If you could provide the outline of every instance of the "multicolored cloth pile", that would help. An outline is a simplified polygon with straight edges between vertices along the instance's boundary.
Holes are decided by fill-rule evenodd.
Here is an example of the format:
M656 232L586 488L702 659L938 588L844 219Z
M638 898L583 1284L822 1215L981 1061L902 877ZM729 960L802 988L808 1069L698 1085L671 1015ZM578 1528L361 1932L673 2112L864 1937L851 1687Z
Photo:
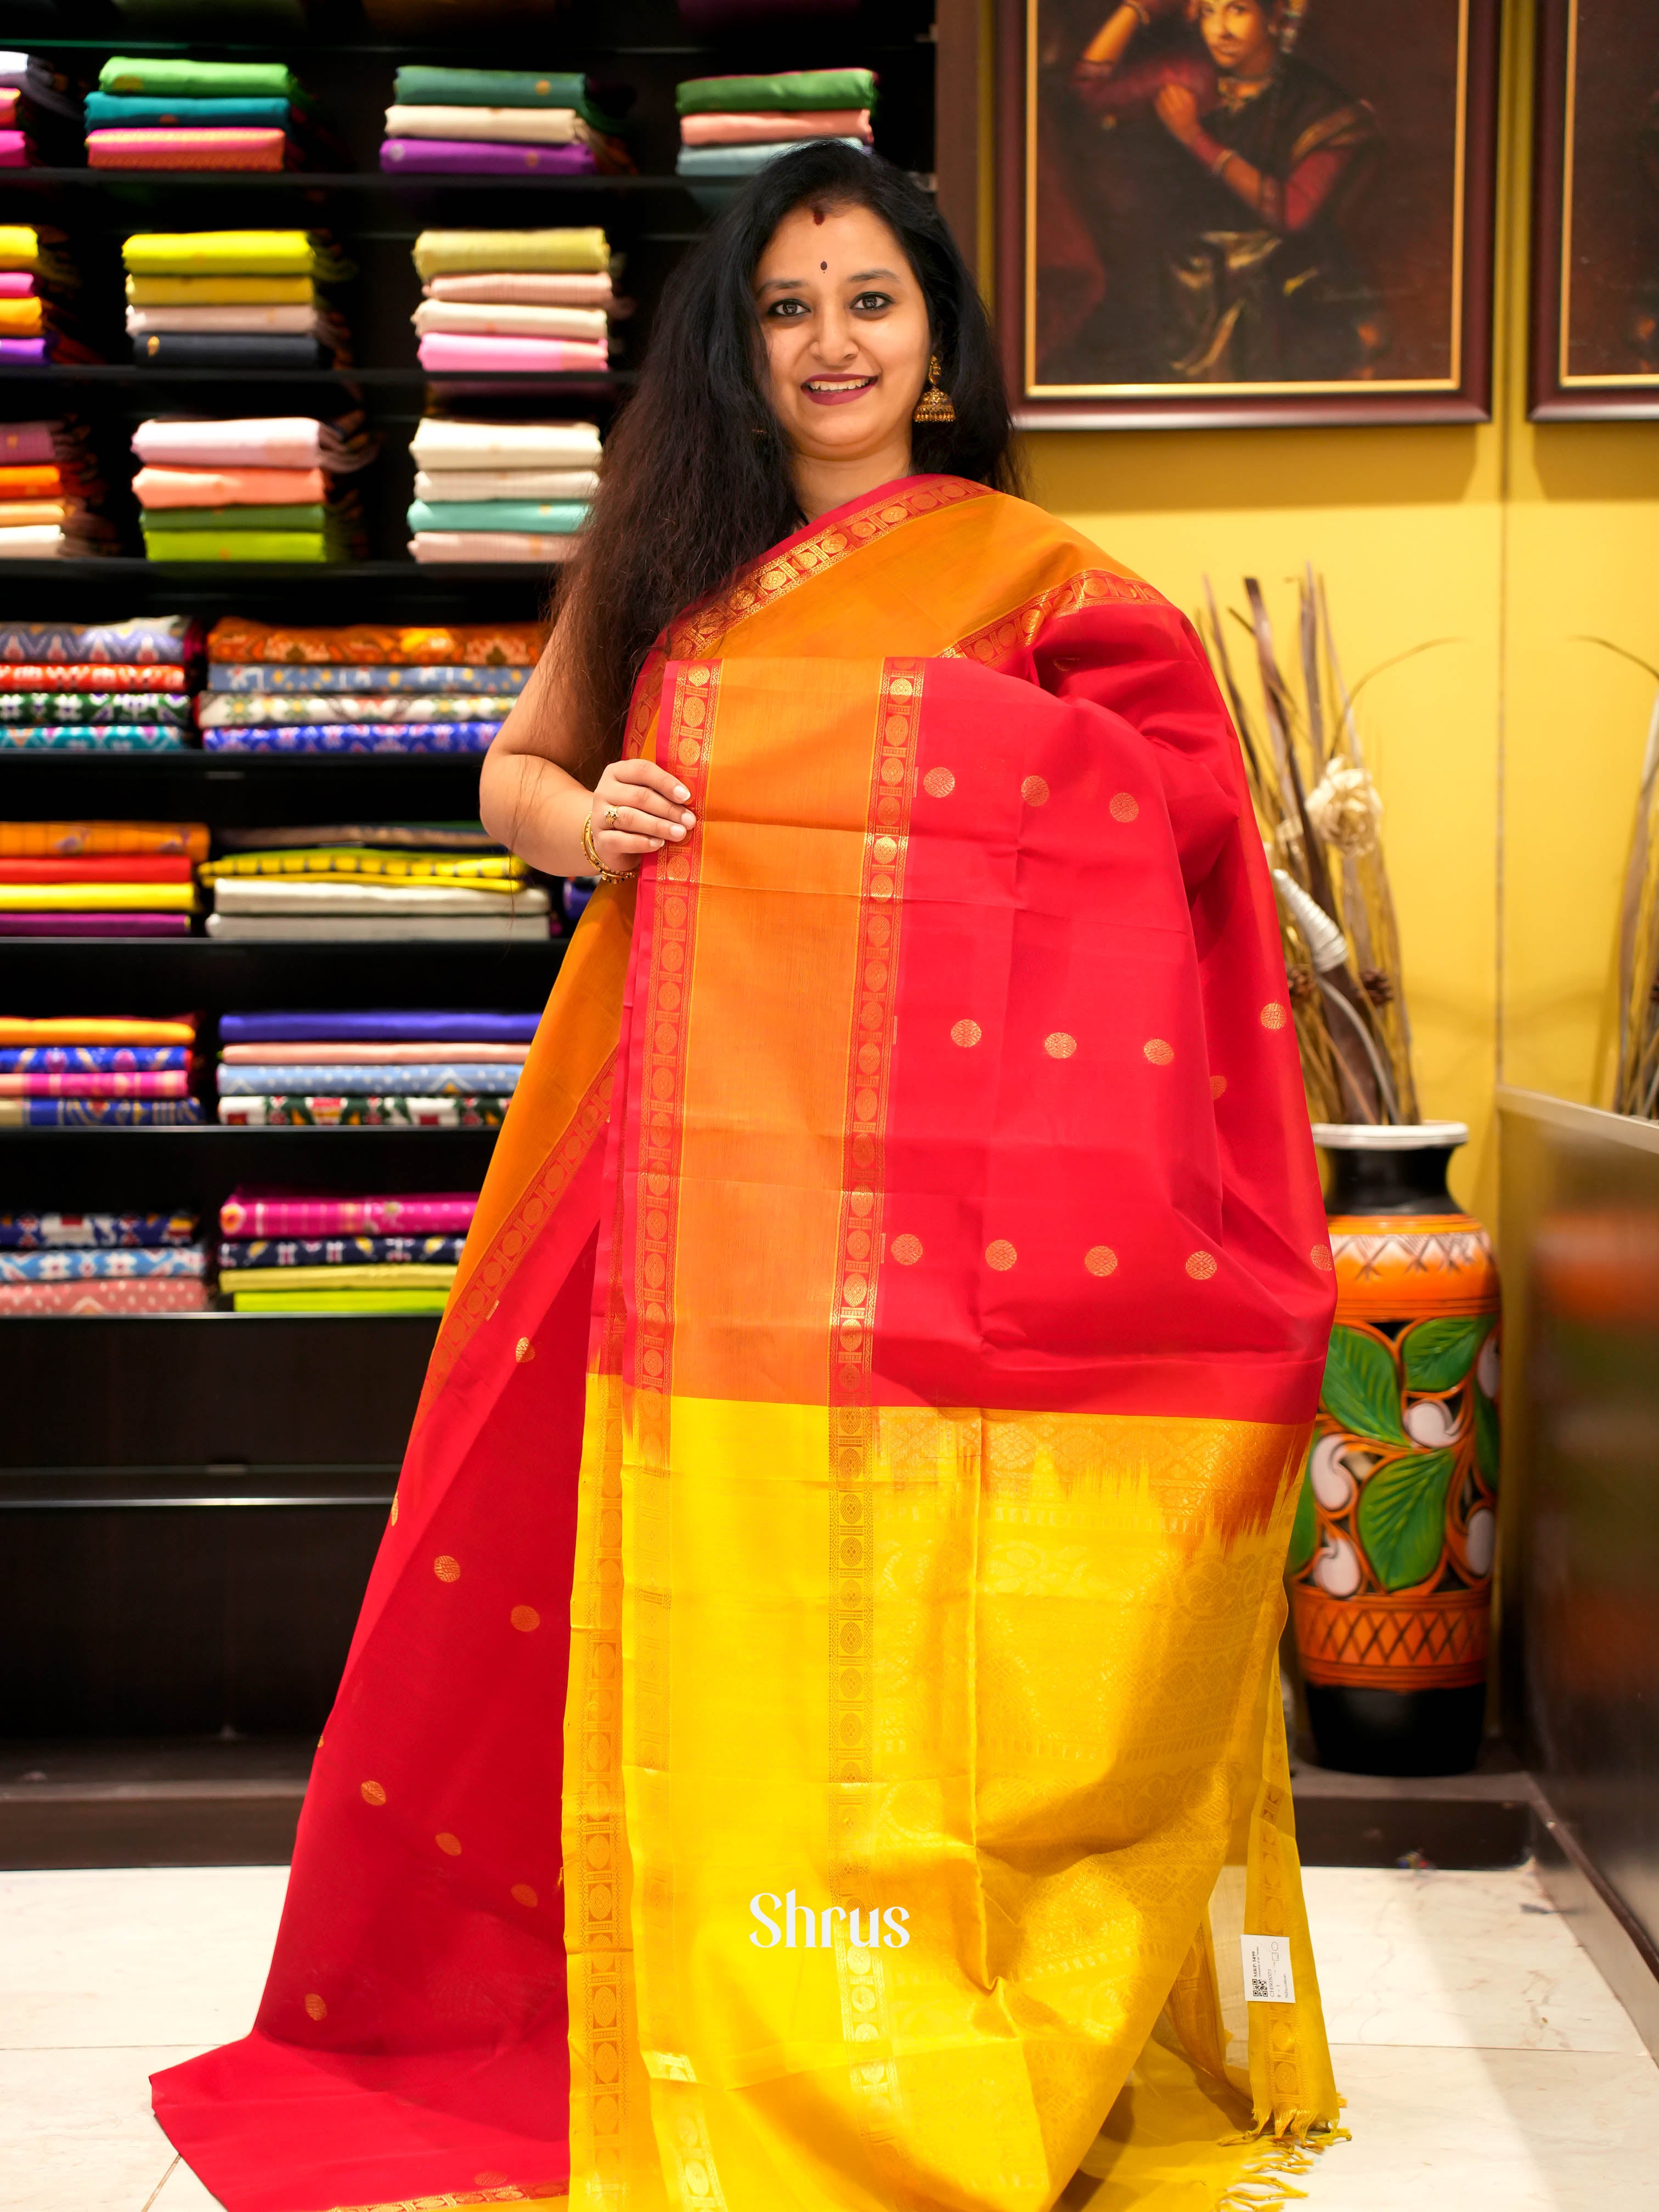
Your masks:
M62 232L29 225L0 225L0 364L38 365L53 362L92 363L100 357L81 332L76 307L80 276L65 251Z
M135 362L160 367L308 368L349 365L351 349L346 325L318 288L353 273L324 237L301 230L228 230L131 235L123 245L126 299L125 324Z
M0 755L8 750L155 752L178 750L191 740L192 665L200 651L199 633L185 617L146 617L123 623L84 626L0 622Z
M278 62L212 62L184 58L113 56L102 64L97 89L86 99L86 158L91 167L123 169L276 172L303 165L307 132L313 119L307 98L287 66Z
M387 825L393 843L378 825L357 829L289 830L210 862L199 872L216 902L206 927L210 936L246 941L352 942L368 940L419 940L487 944L547 938L551 905L546 888L532 883L526 864L483 838L483 827L432 825L422 844L405 841L421 834L418 825ZM259 1087L226 1081L222 1070L221 1091Z
M606 233L597 227L511 231L425 231L416 237L412 255L425 295L415 314L419 363L433 372L607 371L610 364L609 321L617 307L611 283L611 258Z
M540 623L495 623L437 626L361 624L336 628L289 628L231 616L216 623L208 639L208 690L198 708L203 744L209 750L245 752L484 752L542 652L548 633ZM338 842L365 842L356 832Z
M394 173L564 176L631 172L635 166L622 137L622 113L633 97L627 88L603 86L581 74L496 70L412 65L398 70L380 158L382 169Z
M0 823L0 937L186 936L198 906L192 866L207 857L210 833L204 824L114 821ZM183 1096L186 1085L150 1091L109 1095Z
M189 1091L197 1024L192 1016L165 1020L66 1016L40 1018L0 1017L0 1127L142 1126L198 1124L204 1119L202 1105Z
M708 179L746 178L805 140L834 139L855 147L868 147L872 142L871 116L878 81L875 72L861 67L684 80L676 88L682 142L675 168L681 177Z
M411 552L417 562L559 562L571 556L597 489L601 447L598 427L590 422L512 423L428 416L420 422L410 447L416 466L415 500L408 510Z
M0 423L0 558L65 558L107 556L118 550L118 540L100 505L106 490L86 426L74 418ZM0 345L36 342L0 340Z
M441 1313L477 1203L472 1193L423 1194L353 1198L269 1195L238 1190L222 1206L219 1287L236 1312Z
M45 58L19 52L0 51L0 168L66 165L72 148L78 153L82 110L71 80Z
M199 1240L198 1216L179 1212L83 1214L14 1212L0 1214L0 1315L88 1315L178 1313L207 1309L206 1253ZM0 1047L0 1066L9 1067L13 1048ZM108 1048L109 1051L143 1051L143 1048Z
M378 452L378 441L364 431L362 415L355 413L330 422L306 416L217 420L155 420L140 423L131 442L142 465L134 479L148 556L158 560L319 563L358 557L364 550L363 519L357 493L337 481L366 467Z
M537 1014L421 1011L228 1013L220 1021L221 1056L217 1076L219 1121L230 1126L498 1127L504 1117L539 1018Z

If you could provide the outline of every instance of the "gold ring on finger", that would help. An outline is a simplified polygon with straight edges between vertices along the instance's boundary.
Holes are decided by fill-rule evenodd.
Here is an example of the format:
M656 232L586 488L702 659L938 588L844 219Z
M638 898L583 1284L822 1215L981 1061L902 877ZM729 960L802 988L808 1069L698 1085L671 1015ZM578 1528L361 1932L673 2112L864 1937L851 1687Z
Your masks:
M607 806L604 818L607 828L615 829L620 819L620 811L616 806Z

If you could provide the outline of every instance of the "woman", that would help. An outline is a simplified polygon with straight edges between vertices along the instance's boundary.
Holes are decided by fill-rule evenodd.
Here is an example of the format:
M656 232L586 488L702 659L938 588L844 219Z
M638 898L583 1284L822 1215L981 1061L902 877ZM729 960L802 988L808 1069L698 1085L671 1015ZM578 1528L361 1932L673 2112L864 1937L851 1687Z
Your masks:
M1149 174L1139 185L1157 264L1155 334L1137 373L1158 381L1334 381L1363 375L1383 345L1376 299L1355 272L1340 236L1339 216L1375 153L1377 130L1370 109L1291 52L1304 9L1279 0L1125 0L1089 42L1070 72L1073 91L1101 128L1145 118L1136 149ZM1121 67L1138 33L1183 14L1195 20L1200 40ZM1069 350L1074 357L1097 342L1113 349L1122 305L1112 294ZM1148 240L1108 240L1107 266L1133 256Z
M1008 493L1008 416L974 285L929 204L883 163L828 144L780 158L689 257L611 451L584 559L545 660L484 770L484 817L538 866L605 876L574 939L486 1182L337 1702L319 1751L270 1982L250 2038L156 2078L162 2123L231 2212L569 2198L592 2208L1024 2207L1215 2204L1237 2179L1292 2168L1337 2118L1292 1841L1276 1664L1282 1565L1329 1321L1330 1279L1269 888L1224 710L1189 628L1153 591Z

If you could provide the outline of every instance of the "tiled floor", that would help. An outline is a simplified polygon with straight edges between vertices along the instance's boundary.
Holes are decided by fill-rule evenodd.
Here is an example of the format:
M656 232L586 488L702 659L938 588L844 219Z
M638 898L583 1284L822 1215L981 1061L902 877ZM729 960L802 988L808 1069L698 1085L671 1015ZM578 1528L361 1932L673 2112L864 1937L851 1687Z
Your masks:
M1327 2014L1355 2139L1324 2156L1310 2182L1310 2212L1413 2212L1420 2206L1475 2212L1632 2212L1659 2203L1659 2069L1530 1873L1425 1873L1314 1869L1306 1877ZM245 2030L258 1997L281 1903L283 1869L0 1874L0 2206L6 2212L210 2212L215 2201L173 2157L148 2112L148 2073Z

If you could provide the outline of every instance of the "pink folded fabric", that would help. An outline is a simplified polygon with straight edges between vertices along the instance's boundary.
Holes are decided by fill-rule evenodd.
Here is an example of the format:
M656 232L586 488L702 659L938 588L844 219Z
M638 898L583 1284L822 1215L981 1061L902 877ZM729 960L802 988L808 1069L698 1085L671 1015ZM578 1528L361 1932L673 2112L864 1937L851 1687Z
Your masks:
M31 298L36 295L36 282L33 274L26 271L2 271L0 275L0 299Z
M19 131L0 130L0 167L20 167L30 166L30 151L25 134Z
M61 1073L32 1071L0 1073L0 1097L182 1097L189 1095L189 1072L184 1071L119 1071Z
M499 562L556 563L572 557L580 542L578 537L483 531L479 532L416 532L410 538L410 550L416 562Z
M493 336L467 337L452 333L429 333L421 338L416 352L421 366L434 370L468 371L540 370L548 372L604 371L609 367L609 346L602 341L550 340Z
M281 128L148 126L97 130L88 133L86 143L88 167L167 170L281 171L287 165L289 143Z
M615 304L611 280L605 275L509 271L506 272L443 276L433 278L422 289L428 298L462 302L598 307L609 309Z
M0 1314L85 1315L173 1313L206 1310L209 1302L208 1285L198 1278L166 1278L0 1284Z
M193 422L149 421L140 424L131 438L133 451L147 464L213 469L243 466L307 470L317 469L322 458L321 425L313 417L276 417Z
M151 912L38 912L0 911L0 937L70 937L188 936L191 919L187 915Z
M851 111L706 112L681 118L681 143L690 146L785 143L824 137L859 137L867 143L872 141L869 109Z
M310 1064L321 1065L412 1065L453 1060L481 1064L523 1065L530 1048L527 1043L478 1043L425 1040L404 1042L365 1042L355 1040L344 1042L310 1041L294 1042L229 1044L221 1046L220 1059L224 1065Z
M0 425L0 465L15 465L54 463L58 457L55 433L58 427L54 422L21 422Z
M239 467L216 470L145 466L134 476L133 489L142 506L147 509L320 503L327 498L327 480L320 469Z

